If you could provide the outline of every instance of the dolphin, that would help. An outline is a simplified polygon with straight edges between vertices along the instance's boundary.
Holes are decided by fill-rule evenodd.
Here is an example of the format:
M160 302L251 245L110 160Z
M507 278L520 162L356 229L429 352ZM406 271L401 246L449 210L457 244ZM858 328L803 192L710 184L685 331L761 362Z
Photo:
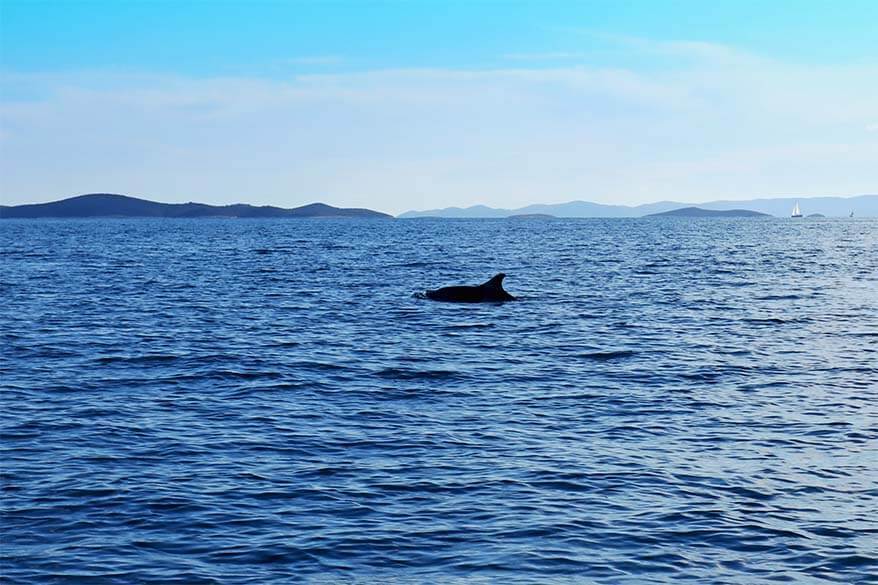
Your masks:
M515 298L503 289L502 284L505 274L499 273L483 284L475 286L452 286L426 291L425 297L436 301L470 303L491 302L495 303L515 300Z

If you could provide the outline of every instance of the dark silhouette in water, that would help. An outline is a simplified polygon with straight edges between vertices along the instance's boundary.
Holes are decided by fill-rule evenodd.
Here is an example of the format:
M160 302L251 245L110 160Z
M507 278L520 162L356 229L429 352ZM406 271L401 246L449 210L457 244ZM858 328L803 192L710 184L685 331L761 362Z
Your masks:
M492 302L502 302L515 300L515 298L503 289L502 284L505 274L499 273L483 284L475 286L452 286L426 291L424 297L436 301L469 303Z

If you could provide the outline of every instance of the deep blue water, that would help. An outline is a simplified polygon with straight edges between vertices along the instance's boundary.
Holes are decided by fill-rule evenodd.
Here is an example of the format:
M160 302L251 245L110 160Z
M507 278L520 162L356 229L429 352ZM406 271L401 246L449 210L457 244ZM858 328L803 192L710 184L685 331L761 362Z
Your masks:
M9 583L449 583L650 583L877 582L878 537L878 220L550 220L548 221L160 220L2 221L2 370L2 576ZM453 305L412 298L427 287L481 282L501 270L520 301L502 305Z

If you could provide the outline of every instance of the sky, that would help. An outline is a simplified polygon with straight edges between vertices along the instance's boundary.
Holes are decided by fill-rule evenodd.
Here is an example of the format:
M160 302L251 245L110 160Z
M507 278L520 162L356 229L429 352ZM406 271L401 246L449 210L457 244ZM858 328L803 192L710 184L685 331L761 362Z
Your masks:
M846 196L878 192L878 7L875 0L673 1L339 1L335 2L31 1L0 0L0 202L7 205L50 201L88 192L116 192L164 202L247 203L292 207L316 201L391 212L480 204L507 208L577 200L630 205L665 200L688 202L780 196Z

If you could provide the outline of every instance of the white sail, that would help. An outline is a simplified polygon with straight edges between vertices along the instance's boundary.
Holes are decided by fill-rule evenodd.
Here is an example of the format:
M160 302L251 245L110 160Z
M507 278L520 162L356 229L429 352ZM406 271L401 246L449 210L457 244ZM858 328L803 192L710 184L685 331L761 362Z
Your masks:
M796 202L791 216L794 217L801 217L801 214L798 202Z

